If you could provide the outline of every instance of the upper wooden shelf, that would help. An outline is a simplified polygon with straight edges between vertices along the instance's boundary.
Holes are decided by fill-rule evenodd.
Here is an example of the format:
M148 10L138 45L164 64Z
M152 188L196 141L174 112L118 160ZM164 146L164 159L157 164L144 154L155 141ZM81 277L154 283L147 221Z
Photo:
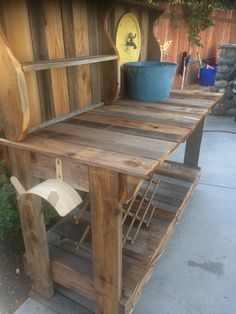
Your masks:
M137 6L145 9L154 10L161 12L162 12L166 11L168 4L164 3L159 3L155 5L139 1L131 0L120 0L119 2L128 4L133 6Z
M95 56L87 56L75 58L58 59L41 61L33 62L31 62L21 63L23 71L36 71L49 69L53 68L57 68L75 66L89 64L102 62L114 60L118 59L118 55L99 55Z

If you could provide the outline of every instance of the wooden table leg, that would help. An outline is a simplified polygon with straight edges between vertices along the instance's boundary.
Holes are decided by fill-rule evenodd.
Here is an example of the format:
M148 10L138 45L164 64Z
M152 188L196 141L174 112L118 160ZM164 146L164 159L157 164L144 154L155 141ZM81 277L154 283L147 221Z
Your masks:
M100 168L90 167L89 172L90 199L91 203L92 233L93 257L94 278L95 286L97 293L96 314L118 314L119 301L121 296L122 288L122 215L119 209L118 190L118 173Z
M204 122L205 118L203 118L197 126L193 132L189 137L186 142L185 154L184 159L184 164L191 167L196 168L198 167L198 163L200 151L201 142L202 138L202 134L204 125Z
M32 195L23 195L18 200L18 204L25 247L28 271L33 282L32 291L48 297L53 296L53 283L50 270L48 247L43 211L41 210L39 198ZM30 170L30 155L28 152L16 150L17 151L11 150L11 159L13 171L13 174L17 176L23 184L26 189L30 188L36 183Z

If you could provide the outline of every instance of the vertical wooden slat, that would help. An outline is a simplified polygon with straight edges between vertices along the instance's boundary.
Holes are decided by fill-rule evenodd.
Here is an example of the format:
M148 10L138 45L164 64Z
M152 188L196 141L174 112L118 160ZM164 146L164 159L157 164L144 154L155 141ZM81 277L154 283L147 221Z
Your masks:
M121 222L122 215L119 209L118 194L118 189L119 185L118 178L118 173L94 167L90 167L89 172L89 182L91 207L92 229L93 261L95 288L98 295L97 294L96 314L118 314L118 306L121 295L122 289L122 220Z
M146 61L147 57L147 53L148 35L147 37L148 31L148 11L146 10L142 10L141 19L141 39L142 41L140 55L140 61Z
M30 23L31 27L32 42L34 57L34 59L38 61L41 60L48 60L48 52L46 44L45 28L44 23L42 2L33 0L27 0L27 4L29 12ZM51 79L50 70L45 70L43 71L37 71L36 76L37 74L37 79L40 98L42 116L42 120L45 121L55 118L55 114L53 100Z
M71 58L76 57L75 41L74 24L73 19L72 0L61 0L61 8L62 20L64 39L65 54L66 58ZM68 84L69 92L70 106L70 110L73 111L77 110L80 106L79 100L78 83L78 67L68 67L67 70Z
M63 35L60 3L59 1L51 0L43 0L44 15L45 21L45 29L46 37L49 59L65 58L64 42ZM66 68L62 68L60 69L51 69L52 93L53 91L54 108L56 117L67 113L70 111L68 89Z
M84 56L89 55L89 42L88 23L87 6L87 2L84 0L77 1L73 0L73 18L74 24L75 40L76 56ZM92 103L91 83L91 79L90 66L88 65L83 65L78 68L78 87L80 107L85 107ZM94 34L90 36L94 37Z
M88 7L88 16L89 24L88 22L89 43L89 51L90 55L98 55L99 53L99 45L98 30L97 7L93 5L95 4L92 2L88 1L87 5ZM99 64L95 64L91 65L91 77L92 91L92 95L93 103L97 103L100 102L101 98L100 91L100 68Z
M20 62L32 61L34 60L30 28L27 6L25 0L20 0L16 1L10 0L4 0L3 3L4 16L6 31L6 36L13 53ZM27 86L28 92L30 111L30 126L34 125L42 121L39 94L38 90L36 74L33 72L25 73L25 78Z

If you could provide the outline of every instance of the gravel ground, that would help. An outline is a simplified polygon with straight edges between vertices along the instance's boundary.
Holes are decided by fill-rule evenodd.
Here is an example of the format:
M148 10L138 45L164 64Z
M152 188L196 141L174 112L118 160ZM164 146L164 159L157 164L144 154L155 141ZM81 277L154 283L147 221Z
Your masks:
M22 259L22 255L12 252L8 247L4 241L0 240L0 314L11 314L27 299L30 286L30 281L28 277L23 273Z

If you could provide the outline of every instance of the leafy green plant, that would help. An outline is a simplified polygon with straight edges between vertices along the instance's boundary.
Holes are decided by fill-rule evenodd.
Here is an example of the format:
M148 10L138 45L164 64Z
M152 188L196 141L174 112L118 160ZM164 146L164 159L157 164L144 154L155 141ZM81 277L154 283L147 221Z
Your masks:
M0 238L6 241L10 244L13 249L19 250L23 248L23 242L20 221L19 214L17 208L16 194L12 184L8 181L0 183Z
M0 239L6 241L13 250L19 251L23 250L24 245L23 244L23 239L20 220L19 214L17 206L17 202L15 190L13 186L10 181L0 182ZM53 225L58 221L60 217L52 207L45 201L44 201L42 205L44 209L44 217L45 221L46 229L50 228Z
M170 4L178 4L182 6L185 16L186 21L188 26L189 40L192 43L198 46L202 46L200 33L209 27L214 25L212 17L212 13L214 9L236 9L236 2L229 0L219 0L215 1L207 0L146 0L151 4L156 4L159 2L166 2Z

